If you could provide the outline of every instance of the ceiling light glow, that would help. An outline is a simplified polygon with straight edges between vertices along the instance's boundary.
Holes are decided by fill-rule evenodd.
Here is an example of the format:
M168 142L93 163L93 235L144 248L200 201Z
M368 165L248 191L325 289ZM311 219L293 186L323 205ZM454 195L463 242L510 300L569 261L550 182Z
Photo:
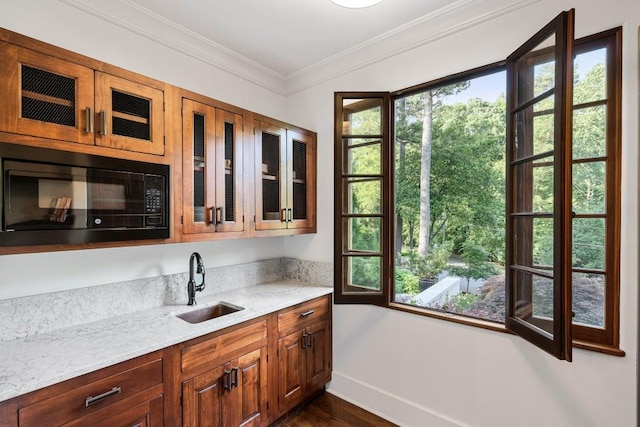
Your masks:
M329 0L333 3L346 8L365 8L379 3L383 0Z

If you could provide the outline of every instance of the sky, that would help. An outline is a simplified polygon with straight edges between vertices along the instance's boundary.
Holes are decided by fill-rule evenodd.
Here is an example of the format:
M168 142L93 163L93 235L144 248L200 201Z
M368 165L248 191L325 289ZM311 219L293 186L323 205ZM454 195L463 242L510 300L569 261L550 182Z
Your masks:
M475 98L480 98L486 101L493 102L502 94L506 93L506 72L502 71L470 80L470 86L465 90L454 95L447 96L442 100L446 104L453 104L459 102L465 102L470 99ZM574 68L580 81L596 64L605 62L606 49L605 48L588 52L577 56L574 62Z

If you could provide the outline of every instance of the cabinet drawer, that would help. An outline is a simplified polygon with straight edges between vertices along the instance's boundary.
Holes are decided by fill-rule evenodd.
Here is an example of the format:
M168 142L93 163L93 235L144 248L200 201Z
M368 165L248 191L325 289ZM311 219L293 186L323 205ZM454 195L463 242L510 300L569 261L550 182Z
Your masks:
M308 302L303 303L282 311L278 315L278 331L281 333L293 329L298 329L318 320L327 317L329 310L329 300L325 296Z
M19 414L19 426L49 426L65 424L71 421L91 414L115 403L136 395L150 388L163 382L162 369L162 359L153 361L91 383L20 409Z
M223 364L225 358L231 357L234 352L252 344L267 339L267 326L266 319L244 327L186 347L182 349L181 362L181 366L182 372L192 372L202 369L210 368L211 364L218 360Z

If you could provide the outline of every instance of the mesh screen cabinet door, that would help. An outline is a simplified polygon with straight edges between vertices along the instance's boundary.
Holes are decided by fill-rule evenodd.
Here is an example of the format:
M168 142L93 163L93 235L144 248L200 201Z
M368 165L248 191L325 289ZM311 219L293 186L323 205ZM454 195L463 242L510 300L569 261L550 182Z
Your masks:
M94 71L86 67L6 43L0 43L0 55L3 59L0 63L0 91L3 95L3 101L0 105L0 130L20 134L93 145L95 141L93 127L94 111Z
M103 73L96 72L96 110L97 114L96 131L96 144L102 146L137 152L160 155L164 155L164 94L162 90Z

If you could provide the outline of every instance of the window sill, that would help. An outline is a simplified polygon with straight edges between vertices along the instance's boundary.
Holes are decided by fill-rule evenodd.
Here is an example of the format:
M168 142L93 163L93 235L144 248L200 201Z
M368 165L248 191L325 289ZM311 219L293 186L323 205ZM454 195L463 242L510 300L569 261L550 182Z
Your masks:
M450 313L446 313L395 302L390 302L388 308L432 318L440 319L456 323L480 328L504 333L513 334L511 331L507 330L504 324L476 319ZM578 340L573 340L573 346L580 349L598 352L619 357L623 357L627 354L617 347L613 346Z

